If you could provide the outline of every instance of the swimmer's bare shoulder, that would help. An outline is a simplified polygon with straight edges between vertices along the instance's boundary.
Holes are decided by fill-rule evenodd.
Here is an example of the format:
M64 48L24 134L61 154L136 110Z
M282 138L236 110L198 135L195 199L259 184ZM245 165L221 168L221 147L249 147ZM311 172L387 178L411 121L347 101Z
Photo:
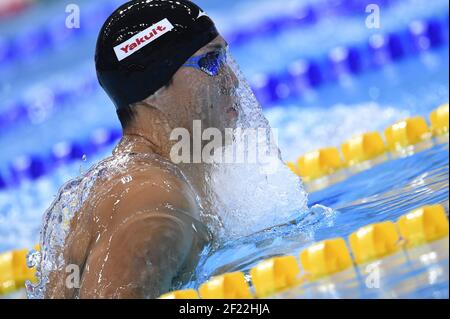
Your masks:
M167 291L171 285L172 280L182 268L186 270L186 263L192 263L192 255L198 255L205 242L183 216L189 215L198 220L200 211L194 195L184 180L169 170L156 166L150 167L136 163L126 173L118 174L108 181L96 182L89 204L92 209L82 213L81 217L74 221L66 242L67 246L66 259L80 265L82 272L80 287L72 294L66 287L62 289L65 297L72 296L82 298L154 298Z

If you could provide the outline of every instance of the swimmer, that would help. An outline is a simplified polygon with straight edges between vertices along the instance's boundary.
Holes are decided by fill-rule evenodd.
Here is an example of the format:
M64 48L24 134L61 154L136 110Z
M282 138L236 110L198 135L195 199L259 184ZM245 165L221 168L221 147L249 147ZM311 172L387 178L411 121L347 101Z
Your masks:
M83 182L69 183L47 213L42 233L43 259L53 258L52 263L47 262L48 277L45 282L43 298L155 298L170 290L174 283L189 278L197 263L201 252L211 240L211 234L204 224L202 213L210 208L205 195L208 191L201 165L192 164L191 169L173 164L170 159L171 149L176 142L169 139L174 128L184 128L192 133L192 122L199 119L204 127L213 127L222 130L235 127L239 111L233 98L238 79L227 63L227 43L219 34L213 22L199 7L187 0L135 0L122 5L106 21L100 32L96 48L95 62L99 82L113 102L123 129L123 136L112 155L85 174L95 176L95 181L69 220L67 231L63 225L54 226L54 213L65 214L61 199L68 194L78 194L80 200ZM67 265L79 266L80 280L78 285L68 285ZM64 242L58 246L50 240L61 229L66 232ZM46 271L42 265L41 273Z

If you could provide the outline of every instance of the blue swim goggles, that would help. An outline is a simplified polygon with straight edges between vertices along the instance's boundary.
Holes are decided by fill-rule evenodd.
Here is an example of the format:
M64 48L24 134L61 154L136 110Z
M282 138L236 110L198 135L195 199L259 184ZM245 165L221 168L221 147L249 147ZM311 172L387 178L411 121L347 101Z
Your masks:
M182 67L191 67L200 70L204 72L210 76L216 76L219 74L221 67L225 64L226 60L226 56L227 54L225 49L222 49L214 51L208 53L190 58Z

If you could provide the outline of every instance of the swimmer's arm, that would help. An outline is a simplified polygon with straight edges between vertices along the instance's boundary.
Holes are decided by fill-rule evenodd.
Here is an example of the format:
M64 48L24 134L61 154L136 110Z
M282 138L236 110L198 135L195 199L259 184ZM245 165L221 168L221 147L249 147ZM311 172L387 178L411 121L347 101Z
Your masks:
M154 174L143 180L151 180L151 183L137 183L132 186L116 209L113 222L107 227L110 234L103 237L102 241L96 244L89 255L83 275L80 291L80 298L155 298L169 289L173 279L181 268L189 270L193 257L198 255L204 243L193 229L192 225L178 215L177 210L194 215L198 209L196 203L186 190L185 184L175 177L162 173L158 175ZM165 208L169 206L173 209Z
M157 212L143 213L120 229L112 237L108 247L99 247L92 252L90 258L91 262L83 277L80 293L80 298L156 298L168 290L171 285L172 280L183 265L193 248L195 237L194 231L171 213Z

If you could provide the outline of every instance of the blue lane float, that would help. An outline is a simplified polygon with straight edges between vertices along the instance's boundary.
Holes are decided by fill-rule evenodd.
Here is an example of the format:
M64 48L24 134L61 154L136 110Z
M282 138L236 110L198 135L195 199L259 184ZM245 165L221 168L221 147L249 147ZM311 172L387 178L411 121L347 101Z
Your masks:
M334 48L326 56L316 60L299 59L293 62L285 71L275 74L261 74L256 76L251 83L254 91L261 104L266 107L286 98L293 97L300 97L306 90L316 88L325 83L337 81L344 75L356 75L365 71L375 69L397 61L407 56L416 54L439 47L446 43L445 30L448 26L448 14L445 19L431 19L424 21L413 21L407 29L387 34L375 34L370 37L367 42L358 47L354 46L342 46ZM95 74L88 74L85 79L80 85L69 88L60 89L56 88L49 88L54 98L54 105L60 107L81 97L85 97L89 94L97 92L99 88ZM13 101L0 116L0 130L4 130L21 121L30 121L30 110L34 101ZM2 50L0 46L0 60Z
M100 21L104 21L119 5L123 4L123 0L115 0L104 3L87 6L80 17L83 28L75 29L68 29L65 25L65 19L56 18L43 25L25 31L12 38L0 39L0 65L4 66L39 54L46 50L55 50L73 40L86 36L91 36L97 33L101 26ZM376 4L383 9L397 0L369 0L357 1L351 0L349 1L324 1L319 4L302 6L296 9L291 13L266 20L258 23L249 29L230 32L226 37L233 47L243 45L269 33L276 34L297 28L314 25L322 18L364 14L366 6L370 4Z
M406 56L416 54L431 49L437 48L445 43L444 29L448 28L448 14L443 21L436 19L430 19L426 21L415 21L410 24L407 30L386 34L375 34L371 36L366 44L359 47L338 47L332 50L323 58L319 60L299 60L294 62L283 72L276 74L262 74L257 76L252 85L256 95L263 106L269 106L288 97L301 96L305 89L318 87L325 82L337 81L341 76L346 74L353 75L394 62ZM84 95L97 91L98 87L95 77L91 73L81 85L68 89L61 89L51 88L55 100L54 104L59 106L69 102L79 96L81 91ZM30 101L17 101L10 104L5 112L0 115L0 131L20 121L29 119ZM1 58L2 50L0 46L0 60Z
M62 142L55 144L47 155L24 155L16 158L8 165L7 174L0 173L0 190L8 188L14 188L19 186L25 181L34 181L58 168L75 162L84 160L86 158L94 155L115 144L121 138L122 134L120 129L98 129L91 134L87 139L81 142Z

